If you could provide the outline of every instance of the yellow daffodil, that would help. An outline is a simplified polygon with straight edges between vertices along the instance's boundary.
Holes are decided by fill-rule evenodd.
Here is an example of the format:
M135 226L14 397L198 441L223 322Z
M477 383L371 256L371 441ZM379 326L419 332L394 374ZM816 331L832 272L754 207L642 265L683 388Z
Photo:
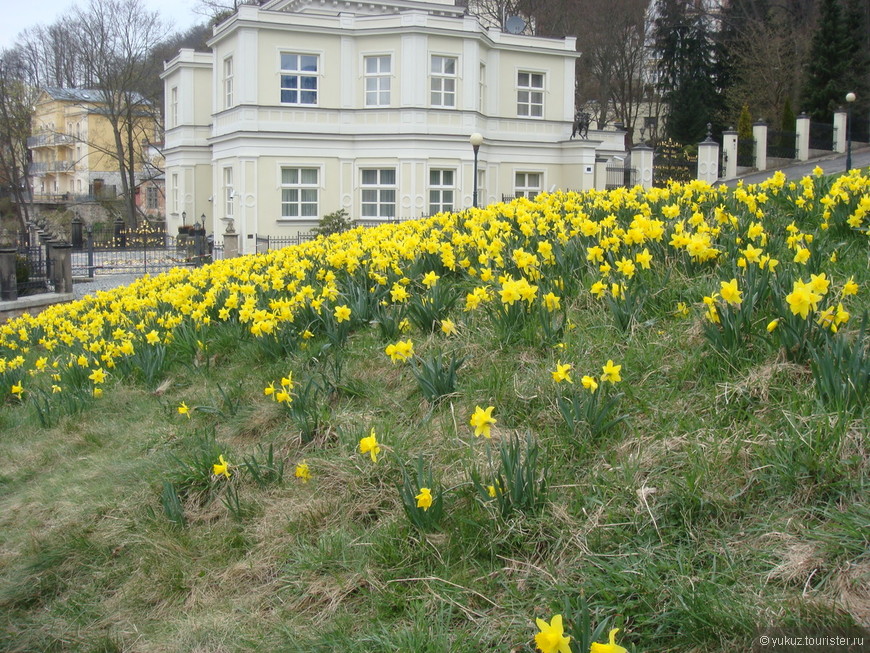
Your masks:
M419 495L414 496L417 501L416 506L426 511L431 507L433 500L431 494L431 492L429 488L424 487L420 489Z
M549 624L543 619L537 618L536 623L540 632L535 635L535 642L537 649L544 653L571 653L570 642L570 636L565 636L564 632L562 615L558 614L553 616Z
M185 402L181 402L177 409L178 414L185 415L190 420L190 412L188 407Z
M601 377L601 382L609 382L613 384L621 381L621 377L620 373L621 369L621 365L615 365L612 360L608 360L605 366L603 366L603 373Z
M471 417L470 421L470 425L475 427L474 435L478 437L482 435L486 438L491 438L491 426L497 421L491 416L495 406L489 406L484 411L480 406L476 406L475 411Z
M96 384L100 384L105 381L106 375L102 368L97 368L90 374L88 378Z
M377 462L377 456L381 451L374 428L372 428L369 436L361 438L359 442L360 453L369 453L372 462Z
M628 653L627 649L617 644L616 643L615 638L620 629L611 629L609 632L609 642L605 644L594 642L591 644L590 653Z
M16 396L21 401L24 390L23 384L19 381L11 386L11 393Z
M305 459L296 465L295 470L295 477L299 479L304 483L308 482L311 478L311 474L309 466Z
M388 355L393 363L400 362L406 362L414 356L413 343L410 338L406 341L398 341L397 343L388 345L385 349L385 353Z
M769 333L771 333L778 327L780 319L778 318L771 321L767 324L766 329Z
M598 389L598 384L593 376L584 375L581 379L581 383L583 387L593 393Z
M737 306L741 304L742 300L741 292L738 289L737 279L735 278L728 282L724 281L720 282L720 295L724 301L725 301L729 304Z
M341 323L345 321L349 321L351 314L351 308L345 305L340 305L342 306L337 306L334 310L334 316L337 322Z
M431 288L435 286L440 278L434 271L430 271L423 277L422 282L427 288Z
M221 454L219 457L219 462L213 465L213 474L216 476L224 475L227 479L231 477L231 472L229 471L230 463L223 458L225 457Z
M562 364L557 361L556 370L551 372L553 380L557 383L566 382L570 384L573 383L569 373L572 368L572 364Z
M449 336L456 335L458 331L456 325L450 318L446 318L441 321L441 331L445 334Z
M853 277L849 277L849 279L845 283L842 289L842 296L858 295L857 294L859 290L859 285L855 282Z

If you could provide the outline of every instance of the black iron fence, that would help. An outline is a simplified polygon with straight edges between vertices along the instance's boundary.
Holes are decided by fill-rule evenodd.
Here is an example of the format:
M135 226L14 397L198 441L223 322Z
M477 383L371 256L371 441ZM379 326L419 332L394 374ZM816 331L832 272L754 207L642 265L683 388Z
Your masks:
M769 129L767 136L767 156L773 158L796 159L796 132Z
M737 149L737 166L751 168L755 167L756 142L754 138L750 138L746 139L739 139Z
M637 184L638 173L637 168L610 165L606 167L606 189L610 190L621 187L630 188Z
M809 146L811 150L833 151L836 136L833 124L822 123L815 121L811 121L810 125Z

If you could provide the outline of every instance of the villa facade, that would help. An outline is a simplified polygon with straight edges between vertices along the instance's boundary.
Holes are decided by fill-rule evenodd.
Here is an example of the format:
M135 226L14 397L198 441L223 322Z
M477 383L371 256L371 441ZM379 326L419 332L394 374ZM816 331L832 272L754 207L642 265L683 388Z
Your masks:
M480 205L502 200L503 195L534 195L545 190L604 188L606 161L624 154L624 132L590 130L586 139L572 138L576 40L542 38L487 29L450 0L383 0L361 3L338 0L273 0L261 6L242 5L234 16L215 27L208 54L185 49L164 65L167 214L169 228L204 216L209 229L221 234L231 220L246 253L254 250L256 235L289 236L308 231L325 215L344 208L350 217L368 224L471 207L476 186ZM484 137L477 156L477 185L474 180L475 154L468 137L476 133Z

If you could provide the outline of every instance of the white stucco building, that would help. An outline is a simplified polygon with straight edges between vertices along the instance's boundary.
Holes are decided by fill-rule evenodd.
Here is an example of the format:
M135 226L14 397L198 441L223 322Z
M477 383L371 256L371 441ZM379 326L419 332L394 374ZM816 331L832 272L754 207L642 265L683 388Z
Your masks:
M353 219L371 222L466 208L472 205L474 154L469 138L474 132L484 136L478 155L479 205L501 200L502 195L535 194L543 190L604 188L604 162L624 151L623 132L590 130L587 140L570 139L574 111L575 39L547 39L486 29L451 0L376 0L363 3L344 0L272 0L261 6L242 5L234 16L214 28L210 54L184 50L165 65L167 210L170 227L205 216L208 227L219 234L231 218L245 252L253 251L255 235L287 236L310 230L323 215L344 208Z

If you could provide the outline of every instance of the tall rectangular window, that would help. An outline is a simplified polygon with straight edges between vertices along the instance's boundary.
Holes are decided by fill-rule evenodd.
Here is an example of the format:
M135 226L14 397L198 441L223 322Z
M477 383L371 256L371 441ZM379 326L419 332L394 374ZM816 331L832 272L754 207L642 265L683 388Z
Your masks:
M515 182L514 191L516 197L526 197L533 198L539 194L542 190L542 173L538 172L517 172L515 175Z
M281 218L315 217L319 216L318 204L319 172L318 168L281 168Z
M233 57L227 57L224 61L224 76L223 80L224 94L224 109L229 108L233 106L233 84L234 80L233 65Z
M173 86L170 90L169 115L169 127L177 127L179 123L178 106L178 88Z
M479 73L480 78L479 81L479 86L478 91L479 95L478 102L478 109L481 113L485 113L486 109L486 64L480 62Z
M544 85L544 73L518 72L517 91L517 114L521 117L543 117Z
M457 58L434 55L431 57L430 102L433 107L441 107L454 108L456 104Z
M361 169L361 214L363 218L396 218L396 169Z
M178 181L179 177L177 173L173 173L171 176L171 193L172 211L175 215L179 213L179 190Z
M223 187L224 213L225 217L233 217L234 213L234 202L235 194L233 184L233 169L229 167L223 169Z
M383 56L370 56L364 57L365 97L365 106L389 106L390 102L391 78L391 58L388 54Z
M448 212L452 211L454 207L455 179L455 172L451 169L431 169L429 173L429 214L433 215L440 212Z
M146 189L146 210L158 210L158 188L154 186L147 186Z
M316 105L318 100L318 86L319 60L317 55L308 55L292 53L281 53L280 100L282 104L303 105Z

